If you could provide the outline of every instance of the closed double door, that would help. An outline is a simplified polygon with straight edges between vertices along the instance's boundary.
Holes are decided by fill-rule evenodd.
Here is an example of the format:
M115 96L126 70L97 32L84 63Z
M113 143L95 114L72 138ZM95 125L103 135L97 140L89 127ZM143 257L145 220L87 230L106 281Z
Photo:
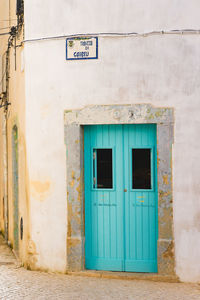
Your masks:
M157 272L157 179L156 156L156 124L139 124L137 125L89 125L84 127L84 167L85 189L85 259L86 269L119 271L138 272Z

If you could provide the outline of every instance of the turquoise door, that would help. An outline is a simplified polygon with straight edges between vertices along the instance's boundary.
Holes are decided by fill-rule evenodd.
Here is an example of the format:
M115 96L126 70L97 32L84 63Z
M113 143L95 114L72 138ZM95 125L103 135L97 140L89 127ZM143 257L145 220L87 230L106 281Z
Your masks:
M85 259L86 269L138 272L157 272L157 180L156 157L156 125L152 124L142 125L89 125L84 127L84 162L85 194Z

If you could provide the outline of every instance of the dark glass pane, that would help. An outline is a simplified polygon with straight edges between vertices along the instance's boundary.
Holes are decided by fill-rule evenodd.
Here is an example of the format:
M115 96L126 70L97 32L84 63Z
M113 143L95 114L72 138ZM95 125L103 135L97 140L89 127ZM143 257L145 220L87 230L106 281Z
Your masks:
M98 149L96 150L97 160L97 188L111 188L113 187L112 172L112 149Z
M151 150L149 149L132 149L132 188L135 189L151 189Z

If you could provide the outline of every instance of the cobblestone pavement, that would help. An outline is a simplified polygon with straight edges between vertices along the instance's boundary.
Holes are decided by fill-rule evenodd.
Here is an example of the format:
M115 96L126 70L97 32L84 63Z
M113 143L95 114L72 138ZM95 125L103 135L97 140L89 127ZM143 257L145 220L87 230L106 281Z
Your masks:
M135 280L135 281L130 280L108 279L70 276L66 275L51 274L39 272L30 271L18 266L16 261L12 254L12 252L6 245L1 236L0 237L0 300L5 299L5 300L32 299L50 299L54 300L58 299L83 300L108 300L112 299L149 300L155 300L159 299L164 300L200 300L200 285L196 284L168 283Z

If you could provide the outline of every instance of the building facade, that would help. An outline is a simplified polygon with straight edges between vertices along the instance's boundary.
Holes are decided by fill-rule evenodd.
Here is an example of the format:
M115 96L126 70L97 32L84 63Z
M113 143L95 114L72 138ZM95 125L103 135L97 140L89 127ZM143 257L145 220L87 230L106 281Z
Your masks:
M132 1L86 1L42 1L34 0L24 1L24 12L16 13L16 1L0 1L1 28L8 27L8 34L0 36L1 75L1 97L4 105L1 109L1 229L24 265L30 268L60 272L94 269L117 271L146 272L178 276L181 281L199 282L200 276L200 240L199 171L200 165L198 143L200 102L199 97L200 86L199 73L200 27L198 15L199 3L195 0L191 1L175 2L169 6L168 1ZM8 50L9 37L11 42ZM5 34L7 29L1 29Z

